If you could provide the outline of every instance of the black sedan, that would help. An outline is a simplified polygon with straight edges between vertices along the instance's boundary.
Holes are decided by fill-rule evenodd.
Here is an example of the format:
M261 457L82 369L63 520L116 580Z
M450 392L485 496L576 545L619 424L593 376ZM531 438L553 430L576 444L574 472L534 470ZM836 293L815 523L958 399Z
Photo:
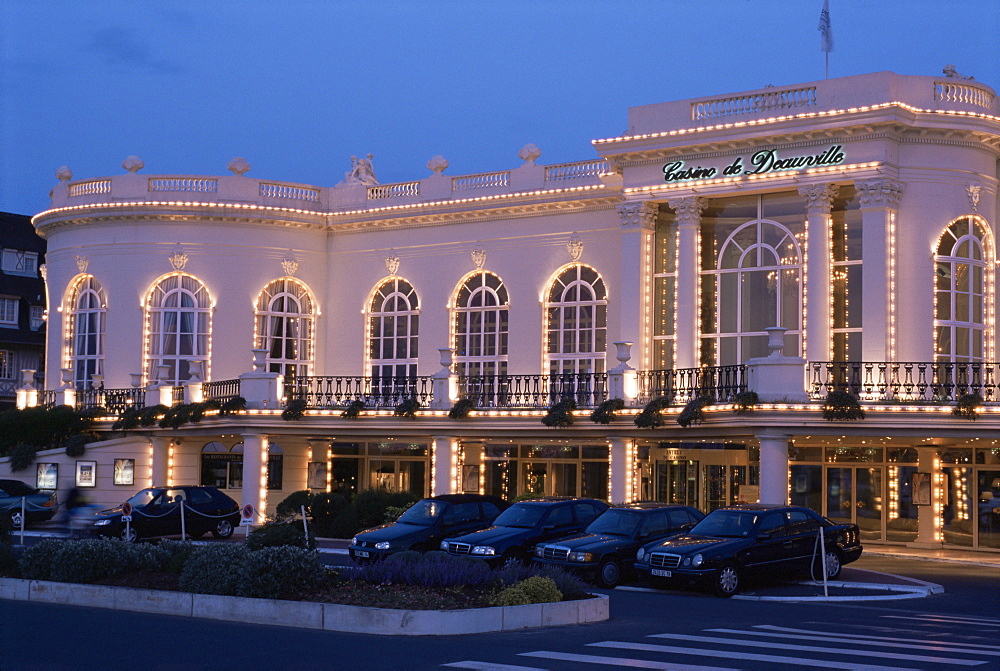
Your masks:
M0 479L0 514L8 517L13 529L18 530L22 525L22 508L24 512L23 520L25 526L51 519L58 508L56 498L54 493L43 492L18 480L8 479Z
M180 535L184 532L190 538L198 538L209 532L216 538L229 538L240 521L240 508L234 500L214 487L208 486L174 486L170 487L153 487L142 490L127 500L132 509L131 522L126 525L122 518L123 510L121 506L96 513L91 524L91 534L101 536L117 536L129 542L148 537ZM182 530L182 508L184 525Z
M687 506L642 503L610 508L587 526L583 533L553 542L536 544L534 563L557 566L582 574L603 588L614 588L620 581L624 570L629 570L640 546L689 530L705 516L700 511Z
M677 582L709 584L716 595L726 598L736 593L745 578L779 574L799 573L822 577L820 529L824 542L827 578L838 578L842 566L859 558L862 552L858 527L853 524L836 524L809 509L795 506L752 504L720 508L713 511L687 533L641 547L633 568L655 586L664 587Z
M432 497L419 501L409 508L394 522L369 529L357 534L348 548L351 558L358 562L379 559L404 550L428 551L437 549L443 539L472 532L490 526L499 514L508 507L508 503L497 497L474 494L450 494Z
M526 563L530 562L535 544L541 541L555 539L579 532L608 508L608 504L596 499L551 497L517 502L506 510L494 521L494 525L480 531L452 538L442 542L440 548L452 555L465 555L482 558L492 565L498 565L510 560Z

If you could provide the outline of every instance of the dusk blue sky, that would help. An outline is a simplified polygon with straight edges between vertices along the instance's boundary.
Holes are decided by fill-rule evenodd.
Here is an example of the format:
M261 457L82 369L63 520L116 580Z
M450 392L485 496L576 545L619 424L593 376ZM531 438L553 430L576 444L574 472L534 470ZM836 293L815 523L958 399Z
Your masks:
M31 215L47 207L56 168L68 164L76 180L122 173L122 159L134 153L145 161L144 174L220 175L233 156L244 156L253 167L248 176L330 187L342 179L352 156L373 153L375 170L382 184L424 178L428 159L440 153L451 162L447 174L458 175L517 167L517 150L530 141L542 149L542 165L595 158L590 140L622 133L630 106L823 79L824 64L817 27L823 0L506 0L500 3L471 0L406 1L270 0L177 2L0 0L0 210ZM830 57L830 77L889 70L902 74L935 75L946 65L1000 89L1000 0L829 0L835 48Z

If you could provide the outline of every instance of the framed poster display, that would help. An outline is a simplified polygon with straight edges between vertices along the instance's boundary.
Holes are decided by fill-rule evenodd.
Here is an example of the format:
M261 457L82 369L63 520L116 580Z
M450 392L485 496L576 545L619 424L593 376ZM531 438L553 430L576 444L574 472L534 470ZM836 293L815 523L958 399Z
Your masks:
M911 474L911 491L912 501L914 505L932 505L931 484L931 474L924 472L915 472Z
M75 483L77 487L96 487L96 461L76 461L76 472Z
M114 461L113 485L134 485L134 470L135 460L128 458L116 458Z
M57 489L58 475L58 463L37 463L36 478L36 488L53 490Z
M462 470L462 475L463 491L468 492L478 492L480 484L480 465L463 465Z
M327 483L327 466L326 462L308 462L307 483L307 487L312 490L326 491Z

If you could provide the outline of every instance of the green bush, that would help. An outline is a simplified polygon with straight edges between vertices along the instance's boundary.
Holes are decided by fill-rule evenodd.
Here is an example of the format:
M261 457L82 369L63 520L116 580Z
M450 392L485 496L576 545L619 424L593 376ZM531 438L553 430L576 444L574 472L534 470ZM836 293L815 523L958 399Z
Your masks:
M635 425L640 428L648 428L653 429L658 428L664 425L663 410L670 406L670 400L664 397L660 397L649 401L640 413L633 420Z
M490 603L495 606L508 606L527 605L531 603L527 594L517 586L514 586L503 589L490 600Z
M33 445L40 449L61 447L72 436L87 431L90 425L90 419L69 406L58 406L52 407L38 406L19 410L11 410L0 412L0 456L7 456L13 447L19 443Z
M186 562L196 548L194 544L188 541L178 541L167 539L159 540L159 545L167 555L162 567L167 572L180 575Z
M316 549L315 533L310 529L308 542L305 537L305 533L301 520L292 522L267 523L253 530L246 539L246 546L251 550L257 550L268 547L292 546L310 549Z
M28 469L35 461L37 454L37 446L21 443L13 448L10 453L10 469L12 473L22 471Z
M298 597L318 588L325 581L326 569L316 552L296 547L285 546L283 547L270 547L251 552L248 559L249 572L238 588L237 595L257 598L286 599Z
M337 520L343 512L350 507L349 500L341 494L321 492L311 496L310 508L313 524L313 528L317 536L324 537L347 537L353 534L353 527L345 536L334 533L335 529L339 531L340 524Z
M308 401L305 399L297 399L293 398L288 401L281 415L283 420L289 421L301 419L304 415L305 411L308 407Z
M179 586L182 591L205 594L227 595L232 596L237 595L241 584L249 573L249 556L252 552L244 546L237 544L215 544L201 547L191 553L184 565L179 578Z
M567 397L552 405L541 421L545 426L562 428L572 426L574 422L572 411L576 409L577 405L573 398Z
M397 506L390 506L385 509L384 522L387 523L394 523L409 507Z
M94 437L86 433L82 433L69 437L65 444L65 451L66 455L72 458L78 458L84 456L87 443L95 441Z
M523 590L530 600L530 603L542 603L557 602L563 600L563 595L558 589L554 581L549 578L540 576L533 576L526 579L519 584L520 589Z
M317 534L323 536L331 538L349 538L359 531L368 528L359 523L357 513L353 506L349 505L339 512L329 523L322 532L317 528Z
M285 520L299 514L302 506L305 506L307 514L309 514L313 496L309 490L299 490L289 495L276 505L276 515L278 519Z
M161 570L166 567L174 551L172 546L164 544L131 544L115 539L89 539L70 541L49 539L27 549L19 561L20 572L24 578L62 582L89 583L126 572L142 570Z
M45 539L35 545L28 547L18 560L19 567L21 576L26 579L49 580L51 575L51 570L55 559L65 542L54 539Z

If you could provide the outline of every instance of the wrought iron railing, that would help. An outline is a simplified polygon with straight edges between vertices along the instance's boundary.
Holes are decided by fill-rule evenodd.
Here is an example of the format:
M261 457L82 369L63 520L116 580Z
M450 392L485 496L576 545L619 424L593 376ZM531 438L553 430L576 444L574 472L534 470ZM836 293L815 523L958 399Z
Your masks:
M184 391L184 386L177 385L172 387L172 394L171 396L173 404L184 403L185 398Z
M951 402L965 394L976 393L986 402L1000 402L1000 363L972 362L835 362L810 362L810 393L815 398L823 398L831 391L847 391L864 400Z
M145 406L145 393L143 389L130 387L117 389L85 389L76 391L76 408L79 410L102 407L112 414L120 414L130 408L140 408Z
M39 391L38 405L47 408L51 408L55 407L57 398L57 391Z
M710 396L718 402L730 402L737 394L747 391L746 365L728 365L711 367L641 371L637 372L637 392L634 402L638 407L655 399L666 398L673 404L682 405L698 396Z
M330 408L343 407L353 401L362 400L367 408L394 408L405 400L416 399L423 406L429 405L433 395L432 378L425 376L389 377L333 376L301 376L287 382L285 386L285 396L289 399L306 399L308 408Z
M477 408L543 408L567 398L572 398L580 408L593 408L608 399L608 373L577 373L573 374L480 376L462 377L458 379L459 395L474 402Z
M213 400L223 402L227 401L240 395L240 379L232 379L228 380L214 381L203 383L202 388L204 400Z

